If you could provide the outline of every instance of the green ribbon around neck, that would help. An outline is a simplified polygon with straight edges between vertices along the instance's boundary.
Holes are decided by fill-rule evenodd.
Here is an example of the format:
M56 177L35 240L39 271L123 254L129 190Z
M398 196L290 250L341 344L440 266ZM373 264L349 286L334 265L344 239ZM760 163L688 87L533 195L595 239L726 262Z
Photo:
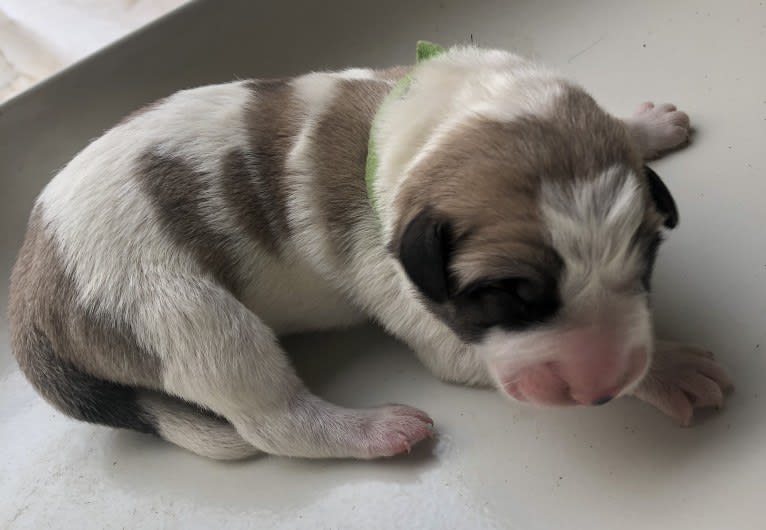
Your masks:
M369 137L368 148L365 170L365 179L368 198L374 210L376 207L376 199L374 191L374 186L378 168L378 156L376 146L376 128L382 110L391 102L399 98L406 92L412 82L411 71L401 78L392 89L383 101L372 121ZM445 48L431 42L422 40L417 42L416 51L416 65L428 60L445 52Z

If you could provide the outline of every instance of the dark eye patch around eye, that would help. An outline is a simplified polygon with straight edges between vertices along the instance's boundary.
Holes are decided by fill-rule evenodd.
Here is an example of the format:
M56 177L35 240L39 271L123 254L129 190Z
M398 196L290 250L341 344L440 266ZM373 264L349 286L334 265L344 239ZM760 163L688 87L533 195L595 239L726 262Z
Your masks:
M521 278L505 278L493 280L485 280L471 285L455 295L454 300L462 329L467 331L469 336L479 335L491 327L500 327L507 330L520 330L545 321L557 312L560 303L555 283Z

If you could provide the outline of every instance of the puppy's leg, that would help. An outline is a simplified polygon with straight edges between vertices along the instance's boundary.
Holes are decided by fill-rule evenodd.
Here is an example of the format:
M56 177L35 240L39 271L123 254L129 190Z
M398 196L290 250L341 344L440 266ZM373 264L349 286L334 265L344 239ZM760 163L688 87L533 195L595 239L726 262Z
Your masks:
M419 359L434 375L447 382L488 387L494 385L486 364L473 346L460 340L456 334L434 316L418 301L410 298L411 295L402 293L397 300L389 299L391 306L376 313L377 318L390 333L407 343L415 352Z
M431 435L432 420L424 413L408 406L393 405L363 410L354 410L332 405L311 394L297 376L271 330L228 292L214 283L202 280L194 281L177 278L165 278L157 284L154 296L141 313L144 339L163 355L163 390L169 394L200 404L228 420L248 443L268 453L301 457L346 457L369 458L393 455L407 450L417 442Z
M352 294L357 303L373 318L389 332L410 346L424 365L436 376L446 381L474 385L489 386L494 385L485 362L472 346L460 340L456 334L430 312L416 296L401 271L398 271L392 257L380 248L371 248L357 253L355 265L344 278L347 284L355 284Z
M687 114L677 110L673 104L661 104L656 106L650 102L645 102L639 106L631 118L624 120L632 136L638 145L645 159L651 159L656 157L662 152L679 146L688 140L690 132L690 122Z
M652 365L647 375L633 392L636 397L653 405L685 426L690 425L695 408L710 407L722 407L725 392L733 386L726 372L714 359L711 353L695 347L671 342L657 341Z

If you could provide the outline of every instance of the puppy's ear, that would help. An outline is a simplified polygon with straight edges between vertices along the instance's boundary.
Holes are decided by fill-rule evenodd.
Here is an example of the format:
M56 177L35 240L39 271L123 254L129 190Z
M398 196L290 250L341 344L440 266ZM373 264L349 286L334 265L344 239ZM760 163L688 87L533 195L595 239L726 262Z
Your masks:
M401 237L397 251L398 257L411 281L426 297L435 302L440 303L445 302L449 295L448 263L452 245L452 228L449 222L441 218L431 210L426 209L422 211L409 222Z
M650 194L659 212L665 217L664 226L670 229L675 228L679 221L679 215L676 204L670 192L657 173L653 171L650 167L644 165L644 170L648 181Z

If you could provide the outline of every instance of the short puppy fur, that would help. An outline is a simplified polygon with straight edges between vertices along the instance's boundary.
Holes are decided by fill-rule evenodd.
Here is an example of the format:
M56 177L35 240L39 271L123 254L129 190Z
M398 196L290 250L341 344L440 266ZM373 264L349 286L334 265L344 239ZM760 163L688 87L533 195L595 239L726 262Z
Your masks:
M243 458L259 452L300 457L380 457L401 453L432 433L432 422L425 413L402 404L362 410L339 407L311 394L294 372L278 338L287 333L345 327L370 318L408 344L437 378L466 384L494 386L512 399L539 404L601 404L621 395L636 395L687 425L696 407L721 405L729 380L707 351L654 339L649 306L650 275L663 232L679 222L675 202L660 178L643 164L647 159L687 141L690 120L671 105L644 104L624 121L604 112L584 90L541 66L504 51L457 47L412 68L314 73L290 79L242 81L181 91L135 114L87 146L45 188L33 207L26 238L11 277L10 317L13 351L24 374L47 401L64 413L81 420L152 433L198 454L221 459ZM378 162L371 198L365 184L365 161L374 117ZM405 93L381 105L398 80L408 72L412 80Z

